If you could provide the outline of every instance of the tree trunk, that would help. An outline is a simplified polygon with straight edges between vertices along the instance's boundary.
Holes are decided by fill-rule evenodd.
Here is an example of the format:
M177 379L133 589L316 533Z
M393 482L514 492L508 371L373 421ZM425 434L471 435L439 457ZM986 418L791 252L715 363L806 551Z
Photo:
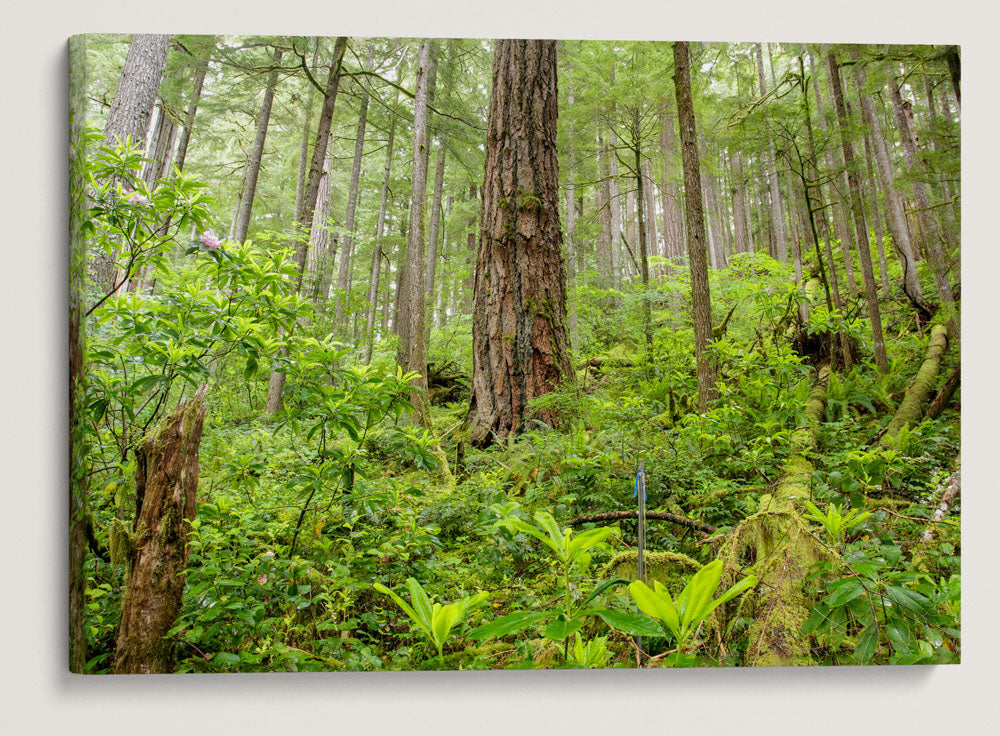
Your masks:
M685 248L684 244L683 219L678 208L679 195L676 184L669 172L676 169L674 162L676 153L674 122L669 113L667 104L665 99L660 106L660 147L664 162L661 189L664 225L663 229L667 255L672 259L682 259Z
M391 118L387 144L383 181L380 194L380 204L376 228L376 235L373 250L366 330L366 343L364 357L364 364L370 364L373 349L374 337L374 324L377 307L383 245L382 241L385 231L385 223L395 135L396 119L394 114Z
M653 255L663 255L659 247L656 224L655 187L651 174L648 160L643 160L642 165L642 172L644 183L645 220L647 232L647 248ZM656 272L662 274L662 266L658 266Z
M145 438L136 450L137 471L137 509L131 546L128 584L122 603L115 655L115 674L168 673L172 670L173 660L170 644L163 639L179 615L182 605L185 569L187 565L189 524L195 518L199 469L198 453L206 410L204 396L207 386L202 386L194 396L177 407L170 417Z
M88 450L85 406L86 402L85 325L83 318L83 301L86 290L87 241L82 230L87 218L85 122L87 79L86 36L76 34L69 41L70 119L69 204L69 308L68 312L69 416L68 573L68 607L69 667L73 673L82 673L86 662L85 595L86 526L88 514Z
M903 150L906 167L911 176L911 185L916 206L916 216L925 240L925 246L935 279L939 298L946 311L951 334L957 339L960 334L960 317L955 302L947 267L947 255L950 249L933 213L924 180L928 175L919 156L915 130L911 126L907 109L909 102L904 103L896 79L890 79L890 94Z
M427 123L428 85L432 62L429 41L421 42L418 54L418 64L414 105L414 124L413 167L409 235L397 316L399 340L397 361L404 370L419 374L411 383L410 403L413 407L413 419L417 423L428 427L429 421L426 397L427 381L425 290L426 263L425 242L426 189L428 156Z
M742 253L752 252L748 230L745 187L744 182L744 174L741 155L737 150L730 158L730 165L732 180L732 189L735 235L735 251Z
M342 62L347 42L346 37L338 37L335 44L331 68L324 94L324 100L319 122L316 141L310 167L305 194L295 214L295 220L302 233L311 233L321 178L327 151L329 137L341 73ZM274 414L281 410L286 374L282 371L272 370L265 409L266 414ZM309 244L307 237L296 238L294 260L298 268L296 291L301 291L304 276L307 251ZM287 350L282 349L282 355L287 355Z
M307 285L311 287L313 303L320 305L329 298L330 282L340 234L331 232L330 214L332 194L332 170L334 163L333 148L328 142L326 156L318 190L313 221L309 238L309 249L307 253L306 270L309 274Z
M255 138L250 152L234 234L234 240L242 243L247 239L253 204L267 134L277 78L276 68L269 75L262 102L257 116ZM274 62L277 67L283 54L283 49L275 48Z
M644 179L641 167L641 153L638 140L635 147L634 152L634 160L637 188L636 197L637 205L637 225L639 241L640 261L640 274L643 286L643 330L649 359L652 360L651 307L649 289L649 271L648 256L649 247L647 241L644 213L645 207Z
M141 147L145 145L150 122L165 67L171 36L160 34L133 34L124 65L106 122L103 134L106 145L113 146L130 138L133 144ZM91 274L93 282L101 288L112 289L115 285L115 257L102 253L93 259Z
M574 378L566 320L565 269L562 256L558 198L556 41L500 40L495 43L492 88L489 111L479 251L477 261L473 331L473 397L469 415L469 437L474 445L483 446L502 440L521 429L528 414L527 403ZM552 426L557 420L554 410L540 411L535 418Z
M895 176L885 143L880 121L871 98L866 91L867 79L863 66L855 63L854 70L863 123L869 129L877 169L888 212L888 221L891 233L904 270L904 290L913 306L925 319L929 319L932 313L931 307L924 299L916 268L916 263L907 226L902 200L895 186Z
M179 140L175 157L175 162L178 170L183 170L186 161L186 157L191 135L207 72L210 57L205 58L199 61L194 87L189 101L182 132Z
M882 294L889 297L890 291L888 268L885 252L885 236L883 226L883 221L879 207L877 180L874 171L869 137L866 133L863 141L867 171L867 183L870 190L870 218L874 225L880 276L882 283Z
M717 396L715 385L715 368L707 353L708 345L712 338L712 320L705 245L705 232L702 208L702 201L697 139L690 82L688 42L675 42L673 46L674 66L674 80L681 137L685 196L685 217L687 225L687 242L690 265L696 362L697 366L699 410L703 412L707 411L709 402Z
M445 165L446 148L442 137L439 141L439 147L435 170L435 174L430 225L428 235L428 249L426 269L426 312L433 315L434 311L435 291L435 282L437 271L437 262L439 258L439 247L442 213L443 188ZM427 331L429 337L432 320L428 320Z
M828 78L832 93L839 126L841 147L847 173L855 230L859 246L858 250L865 287L867 308L873 336L873 346L876 364L883 373L888 372L888 365L869 242L868 230L865 221L859 181L854 158L853 146L849 137L849 126L837 59L830 49L827 53Z
M771 200L770 217L774 230L776 259L781 262L787 262L788 249L779 183L773 140L769 138L766 163L769 174L770 196ZM762 98L766 93L761 45L757 43L755 47L759 88Z
M335 322L342 335L346 334L346 326L344 322L344 312L349 303L349 277L355 239L357 202L363 156L369 96L363 91L360 108L356 137L345 224L346 232L340 258L337 285L338 293L335 303ZM373 54L369 48L368 64L373 66Z

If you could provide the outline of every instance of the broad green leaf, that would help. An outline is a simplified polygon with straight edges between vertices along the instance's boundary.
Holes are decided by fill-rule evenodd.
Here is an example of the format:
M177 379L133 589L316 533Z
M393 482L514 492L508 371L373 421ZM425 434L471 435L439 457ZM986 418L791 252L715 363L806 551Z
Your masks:
M678 613L669 594L663 595L651 589L640 581L635 581L629 585L629 591L641 611L647 615L663 622L676 638L680 638L681 629Z
M714 560L703 567L692 577L678 598L677 605L682 614L681 627L686 630L690 629L702 621L707 614L714 594L718 587L723 571L723 563L719 560Z
M587 530L572 537L567 550L568 555L570 559L575 557L577 553L591 548L605 541L613 533L612 529L605 527Z
M536 527L526 523L518 519L505 519L499 523L518 532L522 532L531 535L542 542L558 554L561 554L561 546L556 546L547 534Z
M663 628L644 615L607 608L598 608L582 611L580 615L595 615L601 618L609 627L634 636L658 637L663 635Z
M448 604L435 611L433 616L432 625L432 631L434 640L439 648L445 643L453 626L457 621L460 615L458 607L454 604Z
M755 575L750 575L739 581L722 594L720 597L713 601L709 607L708 612L709 613L719 606L726 602L735 598L747 590L753 587L757 584L758 580Z
M466 638L475 641L492 638L500 638L523 630L543 619L550 615L546 612L536 612L520 611L501 617L474 629L467 634Z
M853 578L850 582L838 588L824 599L824 603L832 608L841 606L858 597L864 593L865 589L860 580Z
M550 513L543 510L535 513L534 517L539 527L547 533L552 542L550 545L561 557L565 552L565 546L564 535Z
M412 606L421 619L425 626L430 626L432 621L432 607L429 599L426 593L420 584L416 579L409 577L406 582L406 586L410 592Z
M588 604L606 590L611 587L618 585L628 585L633 581L623 578L618 578L606 581L601 584L581 602L582 607Z

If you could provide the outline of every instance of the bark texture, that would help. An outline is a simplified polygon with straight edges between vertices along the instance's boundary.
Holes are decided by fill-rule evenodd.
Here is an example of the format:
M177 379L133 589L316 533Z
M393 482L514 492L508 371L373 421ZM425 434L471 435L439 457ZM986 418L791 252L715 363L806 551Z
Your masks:
M685 213L691 280L696 359L697 364L699 409L703 412L707 410L709 402L716 397L715 380L715 368L707 354L707 347L712 338L711 309L705 243L705 229L702 208L702 199L698 152L698 146L690 84L689 57L687 42L675 42L673 46L674 62L674 74L683 162L685 198Z
M482 192L482 220L476 272L473 326L473 397L470 412L470 441L482 447L520 430L528 414L527 403L573 378L566 313L565 268L562 256L558 198L556 42L539 40L498 40L495 46L486 151L486 170ZM552 411L539 412L538 419L551 425L558 419Z
M189 524L195 517L199 468L198 453L207 406L203 399L207 388L203 386L192 398L180 404L166 420L142 441L136 451L137 469L137 512L131 540L130 571L119 624L115 655L115 674L166 673L171 671L173 663L170 646L163 637L174 623L181 609L187 560Z

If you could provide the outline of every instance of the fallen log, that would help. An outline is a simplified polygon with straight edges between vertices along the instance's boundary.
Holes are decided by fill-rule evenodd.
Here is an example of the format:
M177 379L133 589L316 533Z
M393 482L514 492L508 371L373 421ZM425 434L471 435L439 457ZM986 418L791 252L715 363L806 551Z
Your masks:
M914 426L920 422L923 416L923 405L927 402L936 381L940 368L940 361L948 345L947 326L939 323L932 328L931 335L924 361L906 392L902 401L880 440L880 444L886 445L897 436L904 425Z
M749 629L749 645L744 660L747 666L780 666L812 664L809 640L800 633L815 600L807 588L807 578L814 563L833 556L811 535L795 504L809 497L811 479L814 467L808 456L816 449L815 428L822 420L830 371L828 365L822 365L805 407L805 418L791 438L791 450L774 493L762 496L756 513L742 521L723 542L718 557L724 564L723 589L751 571L760 581L753 592L741 598L738 611L754 620ZM718 619L713 626L723 631L724 623Z
M932 518L932 522L941 522L948 511L950 506L960 493L961 483L960 468L957 468L954 474L949 478L947 487ZM929 526L922 536L921 542L928 543L932 541L935 533L934 526Z
M693 529L703 536L707 536L716 531L717 527L692 519L667 512L647 511L645 515L647 519L667 521ZM569 526L578 526L584 523L610 521L628 519L637 519L638 511L613 511L579 516L569 522Z

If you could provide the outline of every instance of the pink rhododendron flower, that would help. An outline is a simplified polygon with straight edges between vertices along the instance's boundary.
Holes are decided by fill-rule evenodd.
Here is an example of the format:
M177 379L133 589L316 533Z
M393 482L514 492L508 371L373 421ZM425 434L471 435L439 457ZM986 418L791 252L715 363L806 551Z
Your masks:
M206 232L201 235L200 239L201 243L211 250L219 249L220 241L218 237L212 233Z
M131 204L148 204L149 202L148 198L139 192L138 191L134 191L130 193L126 199L127 202Z

